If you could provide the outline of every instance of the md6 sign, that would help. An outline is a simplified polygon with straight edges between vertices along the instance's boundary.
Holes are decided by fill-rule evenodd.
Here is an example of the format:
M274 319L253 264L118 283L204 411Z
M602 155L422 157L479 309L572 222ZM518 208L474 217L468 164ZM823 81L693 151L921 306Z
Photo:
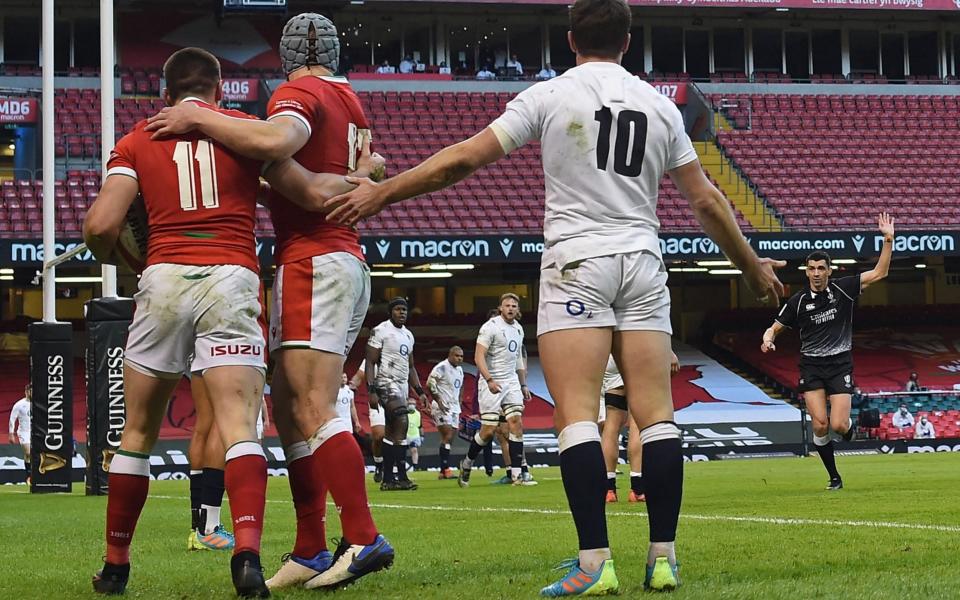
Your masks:
M36 123L38 120L38 104L36 99L30 98L0 98L0 124L17 123L17 124L28 123Z

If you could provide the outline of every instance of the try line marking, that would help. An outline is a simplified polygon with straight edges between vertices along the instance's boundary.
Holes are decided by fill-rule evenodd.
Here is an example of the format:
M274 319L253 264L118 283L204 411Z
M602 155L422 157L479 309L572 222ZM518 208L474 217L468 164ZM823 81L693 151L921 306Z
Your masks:
M919 524L879 521L851 520L811 519L805 518L694 514L681 512L680 520L691 520L711 522L749 523L782 526L833 526L942 532L943 533L960 533L960 526L948 525ZM469 513L535 514L540 515L569 516L568 510L506 507L487 507L483 506L467 507L436 505L412 505L377 503L369 503L370 508L397 510L408 510ZM615 511L608 510L606 515L616 517L631 517L646 518L646 513ZM150 498L186 500L185 496L150 495ZM277 503L290 504L291 500L273 500L267 499L267 503Z

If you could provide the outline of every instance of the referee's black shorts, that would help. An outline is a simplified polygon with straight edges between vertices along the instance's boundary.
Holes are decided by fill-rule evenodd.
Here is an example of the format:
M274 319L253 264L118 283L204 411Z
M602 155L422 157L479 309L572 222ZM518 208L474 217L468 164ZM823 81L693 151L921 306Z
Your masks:
M823 389L827 395L852 394L854 389L852 354L849 351L834 355L821 357L801 355L798 391L804 392Z

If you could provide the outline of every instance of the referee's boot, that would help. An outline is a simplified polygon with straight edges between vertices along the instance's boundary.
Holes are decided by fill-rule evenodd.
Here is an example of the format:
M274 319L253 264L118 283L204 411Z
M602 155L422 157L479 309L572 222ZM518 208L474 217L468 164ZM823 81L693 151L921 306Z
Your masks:
M100 594L109 595L119 595L124 594L129 576L130 564L118 565L105 562L103 568L94 575L92 583L95 592Z
M824 488L828 491L834 491L839 490L843 488L843 483L841 477L834 477L836 478L831 478L826 488Z

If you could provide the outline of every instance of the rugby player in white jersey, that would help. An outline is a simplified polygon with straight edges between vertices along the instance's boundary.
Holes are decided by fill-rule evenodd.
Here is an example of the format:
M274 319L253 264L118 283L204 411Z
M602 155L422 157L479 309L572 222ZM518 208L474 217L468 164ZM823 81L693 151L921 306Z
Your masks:
M465 354L460 346L452 346L449 351L447 358L435 365L428 377L426 384L432 397L431 415L441 437L439 453L440 467L439 479L455 479L449 464L452 439L458 430L461 407L464 376L462 365Z
M679 586L674 544L682 494L681 432L674 422L670 383L670 297L658 239L657 196L661 178L668 173L705 231L742 272L744 280L761 301L776 301L783 289L773 269L785 263L758 258L739 229L727 199L705 177L676 106L647 83L631 75L619 63L630 42L631 11L625 0L577 0L571 7L569 41L578 65L556 78L530 86L507 105L506 112L474 137L440 151L422 164L380 184L367 180L347 179L360 184L355 191L328 200L328 219L350 225L390 204L451 185L528 142L540 140L546 188L544 234L538 327L540 360L550 394L555 401L562 479L579 538L579 556L567 562L568 575L540 591L546 596L612 593L619 589L608 542L605 514L606 477L597 419L604 366L611 350L623 375L629 409L641 431L650 535L645 587L668 591Z
M525 402L531 398L525 381L526 375L525 365L522 359L523 353L524 330L517 320L519 309L519 298L515 294L508 293L501 295L498 315L490 319L481 327L476 343L475 360L478 371L478 401L481 423L481 427L472 440L467 455L460 463L459 486L468 487L473 463L486 445L492 442L501 414L506 418L508 430L508 446L511 480L516 485L524 485L520 466L523 459L523 440L522 417Z
M350 384L349 379L347 374L343 372L341 385L338 392L336 407L338 418L342 419L346 422L351 423L354 433L360 432L360 426L355 404L355 393Z
M12 407L9 420L9 442L12 445L18 442L22 449L24 458L24 468L26 472L26 482L30 483L31 463L31 413L32 391L31 383L24 387L24 397L17 401Z
M427 401L413 361L414 335L405 327L408 311L407 301L402 298L394 298L389 304L390 318L373 328L367 343L365 372L371 408L382 408L385 419L385 435L382 441L383 467L381 491L415 490L418 485L408 479L406 467L408 416L407 400L408 388L412 388L417 393L421 406Z

